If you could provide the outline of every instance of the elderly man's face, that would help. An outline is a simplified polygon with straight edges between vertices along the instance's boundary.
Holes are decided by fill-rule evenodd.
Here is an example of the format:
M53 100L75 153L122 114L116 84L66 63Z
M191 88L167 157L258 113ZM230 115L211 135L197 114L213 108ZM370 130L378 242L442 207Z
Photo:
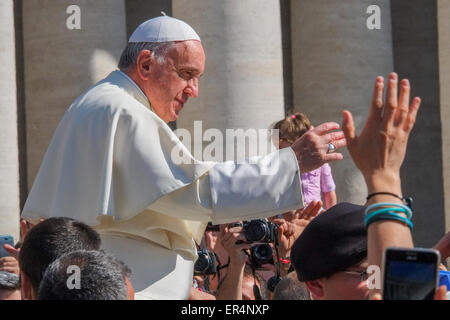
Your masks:
M192 40L177 43L169 49L165 56L166 58L162 64L155 61L151 64L150 71L150 75L144 85L143 90L149 99L156 114L165 122L175 121L184 105L190 97L194 98L198 96L198 83L199 77L203 74L205 65L205 54L201 42Z

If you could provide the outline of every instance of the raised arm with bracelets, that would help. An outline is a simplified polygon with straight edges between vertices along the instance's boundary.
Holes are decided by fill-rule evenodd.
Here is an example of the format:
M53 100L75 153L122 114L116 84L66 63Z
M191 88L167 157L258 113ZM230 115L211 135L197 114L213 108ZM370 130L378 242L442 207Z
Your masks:
M383 202L402 204L402 195L400 175L400 168L404 159L409 135L414 125L421 100L416 96L410 105L410 85L407 79L401 80L399 98L398 94L398 77L396 73L391 73L388 80L385 102L383 104L383 93L385 84L383 77L377 77L374 88L370 111L364 127L360 135L356 136L352 114L348 111L343 111L343 129L347 142L349 152L356 165L362 173L366 182L369 194L384 192L388 192L399 196L400 198L386 194L376 194L368 200L367 205ZM368 264L381 266L384 249L391 246L408 247L414 247L410 229L407 224L394 220L381 220L370 224L368 228ZM377 290L372 290L371 295L376 294Z

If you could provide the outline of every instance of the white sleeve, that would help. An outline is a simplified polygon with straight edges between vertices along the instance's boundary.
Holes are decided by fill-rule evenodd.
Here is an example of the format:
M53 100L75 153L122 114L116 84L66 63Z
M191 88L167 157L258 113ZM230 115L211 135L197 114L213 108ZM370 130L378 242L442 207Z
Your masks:
M280 213L301 208L303 204L301 188L300 172L295 154L291 148L286 148L261 157L250 158L243 163L227 162L217 164L207 173L190 185L170 193L153 203L149 208L156 211L183 219L201 221L211 221L215 224L229 223L238 220L243 220L273 216Z

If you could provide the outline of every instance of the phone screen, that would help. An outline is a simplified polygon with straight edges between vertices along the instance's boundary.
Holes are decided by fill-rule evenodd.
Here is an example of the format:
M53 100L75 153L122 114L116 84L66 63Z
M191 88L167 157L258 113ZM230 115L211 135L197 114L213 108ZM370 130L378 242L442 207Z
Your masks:
M388 250L386 251L385 264L384 289L384 299L389 300L432 300L433 298L436 286L438 273L438 263L439 259L437 254L433 252L429 252L409 250Z
M9 244L12 246L14 246L14 241L12 236L8 235L0 235L0 258L3 257L11 255L3 248L4 243L5 244Z

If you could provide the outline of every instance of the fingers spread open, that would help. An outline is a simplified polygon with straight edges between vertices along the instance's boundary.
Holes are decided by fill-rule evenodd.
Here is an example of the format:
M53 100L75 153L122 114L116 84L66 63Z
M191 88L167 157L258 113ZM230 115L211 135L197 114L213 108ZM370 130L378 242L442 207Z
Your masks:
M383 109L383 100L384 82L384 78L380 76L376 78L374 88L369 118L368 122L369 121L373 121L378 120L378 122L381 118L382 113Z
M323 159L324 159L325 162L330 162L334 161L341 160L343 159L343 155L340 153L328 153L330 154L326 154Z
M322 201L317 201L317 202L314 207L310 215L311 218L313 218L318 215L322 206Z
M343 114L343 118L342 127L344 135L348 144L352 143L356 138L356 134L352 115L350 111L344 110Z
M410 89L410 85L408 79L404 79L401 81L399 101L394 123L396 125L402 125L402 124L406 118L409 109Z
M334 132L326 134L322 136L322 141L323 139L324 143L328 143L330 142L334 144L334 141L337 140L344 139L344 133L341 131L336 131L338 132Z
M342 138L341 139L332 141L332 143L335 147L337 149L344 147L347 145L346 139L344 137Z
M310 131L312 131L321 136L325 134L330 131L339 129L339 124L334 122L328 122L321 124Z
M397 85L398 87L398 77L396 73L391 73L389 79L386 97L386 102L384 108L383 118L382 122L385 129L392 124L394 119L398 104L397 98L398 92Z
M403 127L405 131L409 133L412 129L414 126L416 120L417 114L421 104L421 100L419 97L415 97L413 100L409 109L407 117Z

